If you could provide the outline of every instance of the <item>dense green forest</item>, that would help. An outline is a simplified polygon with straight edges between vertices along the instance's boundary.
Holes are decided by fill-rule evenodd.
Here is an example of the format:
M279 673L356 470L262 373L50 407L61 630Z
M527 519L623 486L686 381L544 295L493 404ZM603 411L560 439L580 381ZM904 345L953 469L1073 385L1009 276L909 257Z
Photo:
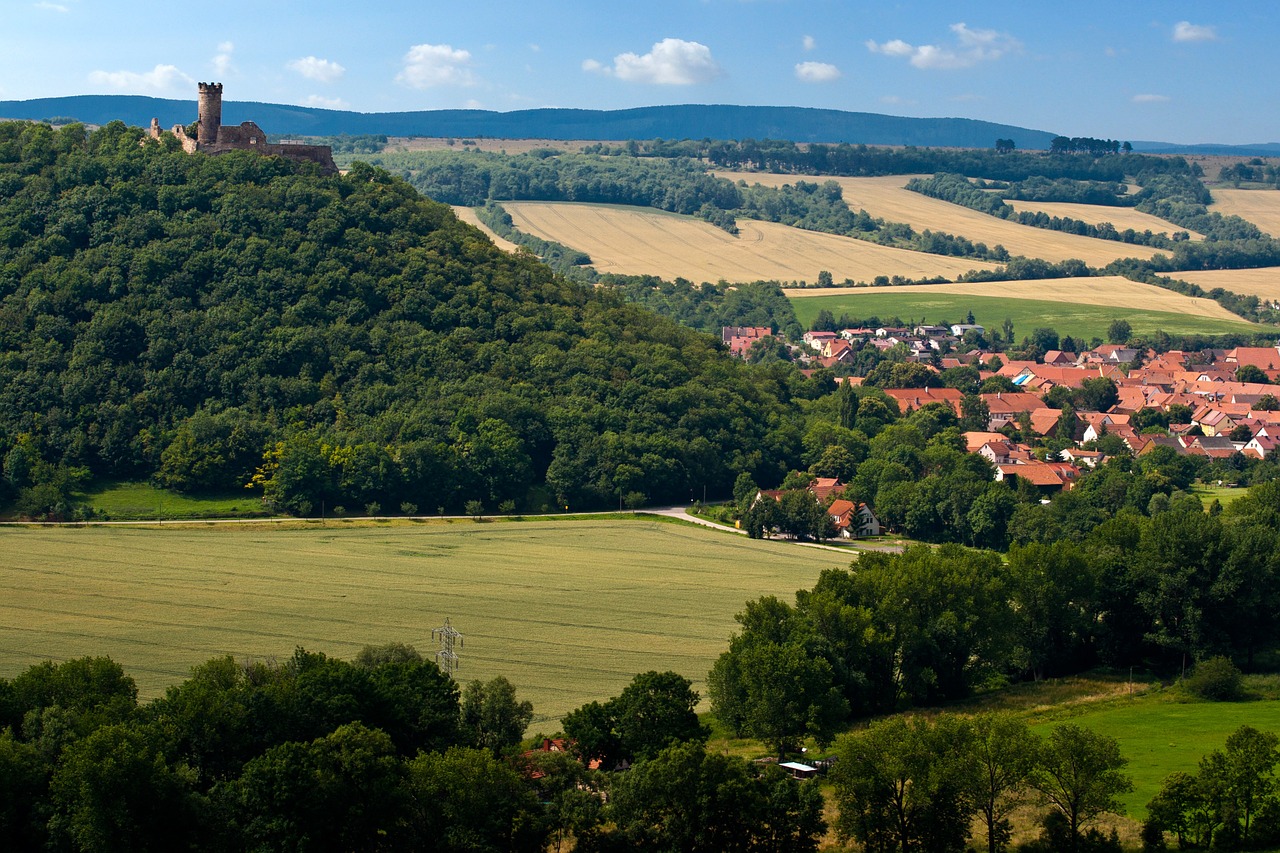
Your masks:
M492 508L509 499L523 508L609 504L634 493L653 501L686 499L694 487L722 494L743 470L768 481L780 478L798 453L789 399L818 393L818 386L792 371L756 369L728 357L716 340L626 303L616 292L568 283L531 257L511 257L407 184L370 166L356 165L346 177L321 177L286 161L247 154L188 157L170 140L140 144L141 132L115 122L89 135L82 126L0 125L0 448L6 493L29 515L69 515L72 495L90 477L150 477L172 488L194 491L243 487L252 477L275 508L301 514L318 513L322 507L415 504L456 510L472 499Z

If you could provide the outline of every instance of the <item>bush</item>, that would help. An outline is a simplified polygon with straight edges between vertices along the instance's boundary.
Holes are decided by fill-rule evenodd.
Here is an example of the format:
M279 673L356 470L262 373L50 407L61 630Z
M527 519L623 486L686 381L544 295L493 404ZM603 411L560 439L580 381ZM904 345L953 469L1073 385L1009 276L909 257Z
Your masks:
M1218 656L1198 663L1185 681L1185 688L1196 696L1213 701L1234 701L1242 698L1242 675L1240 671L1229 658Z

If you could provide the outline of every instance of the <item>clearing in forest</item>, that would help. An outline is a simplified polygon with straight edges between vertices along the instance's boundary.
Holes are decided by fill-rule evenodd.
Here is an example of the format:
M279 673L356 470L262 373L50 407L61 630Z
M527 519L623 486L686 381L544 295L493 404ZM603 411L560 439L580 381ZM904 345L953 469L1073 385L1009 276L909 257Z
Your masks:
M705 700L705 676L737 627L733 618L749 599L811 587L822 569L848 566L844 555L652 521L605 520L391 523L374 526L295 524L289 529L250 525L125 528L0 528L0 677L11 678L32 663L108 654L136 679L145 699L188 677L190 668L215 656L284 660L299 646L350 660L364 645L406 641L432 656L431 631L448 617L464 637L458 681L506 676L535 707L538 720L556 719L584 702L616 696L639 672L673 670L691 679Z
M841 185L845 200L853 210L863 209L873 217L910 224L917 231L930 230L943 232L992 246L1002 245L1012 254L1056 262L1069 259L1079 259L1094 267L1104 266L1119 258L1132 257L1146 259L1157 253L1151 248L1020 225L952 203L906 190L905 186L912 177L929 177L905 175L878 177L810 177L761 173L716 172L716 176L774 187L795 183L799 180L822 183L832 179Z
M1280 191L1272 189L1233 189L1215 188L1211 190L1214 201L1209 211L1230 215L1236 215L1254 224L1263 231L1272 236L1280 236Z
M920 279L940 276L952 279L972 269L994 269L997 265L971 259L937 255L883 246L858 239L808 231L775 223L738 219L739 235L734 236L701 220L646 208L553 202L502 202L518 230L586 252L599 272L633 275L652 274L668 279L680 277L696 282L778 280L816 282L820 270L830 271L835 279L868 282L881 275Z

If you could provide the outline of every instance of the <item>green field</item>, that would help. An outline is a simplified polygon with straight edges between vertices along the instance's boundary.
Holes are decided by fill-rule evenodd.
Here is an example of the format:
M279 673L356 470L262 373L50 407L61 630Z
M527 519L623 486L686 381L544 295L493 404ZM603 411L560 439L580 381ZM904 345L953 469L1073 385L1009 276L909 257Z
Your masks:
M893 288L868 288L865 293L791 299L799 324L808 329L821 309L827 309L837 318L846 313L852 318L861 319L876 316L886 319L895 316L924 323L962 322L969 311L973 312L976 322L997 330L1006 318L1012 319L1016 336L1020 338L1038 327L1052 327L1059 333L1088 341L1095 337L1105 340L1109 326L1116 319L1128 320L1135 335L1147 335L1160 329L1172 335L1246 333L1259 328L1242 319L1238 322L1166 312L1052 301L943 293L933 294L895 293Z
M1129 763L1126 768L1134 783L1134 791L1122 798L1129 816L1140 819L1145 815L1145 806L1158 792L1165 777L1176 771L1195 772L1201 757L1224 746L1228 736L1241 725L1250 725L1260 730L1280 732L1280 701L1271 700L1231 703L1171 701L1167 693L1154 696L1139 696L1130 701L1122 700L1101 703L1099 707L1069 718L1034 724L1032 728L1044 735L1057 723L1070 722L1116 738Z
M154 527L0 528L0 676L11 677L38 660L107 654L124 665L146 698L187 677L190 667L217 655L285 659L298 645L348 659L369 643L407 642L431 654L431 631L448 617L464 636L458 680L506 675L535 706L536 720L555 719L586 701L614 696L640 671L672 669L683 674L705 695L705 675L736 627L733 618L747 600L771 593L788 600L796 589L812 586L822 569L849 564L843 555L652 521L595 520L530 522L391 522L374 526L347 523Z
M145 483L114 483L100 485L84 493L83 500L95 511L115 520L134 519L193 519L251 517L268 515L262 504L259 491L244 490L237 493L212 496L188 496L157 488Z

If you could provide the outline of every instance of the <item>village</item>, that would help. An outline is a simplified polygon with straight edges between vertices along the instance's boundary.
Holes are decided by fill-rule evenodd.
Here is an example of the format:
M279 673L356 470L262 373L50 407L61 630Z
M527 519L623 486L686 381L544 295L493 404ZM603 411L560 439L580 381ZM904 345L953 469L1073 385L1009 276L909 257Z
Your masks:
M986 332L981 325L970 324L863 327L805 332L801 342L789 345L793 358L809 376L819 370L833 371L835 384L863 385L864 377L844 374L858 352L869 348L881 354L896 347L906 363L917 364L937 377L936 385L926 379L919 387L881 387L903 416L934 403L949 407L964 426L965 449L990 461L997 482L1022 480L1048 500L1057 492L1071 490L1082 475L1119 454L1140 457L1164 447L1180 456L1242 461L1267 459L1280 442L1280 347L1241 347L1195 351L1140 349L1121 344L1101 344L1078 353L1052 349L1036 360L1009 359L1006 354L970 346ZM885 530L872 507L840 498L844 484L830 478L815 478L808 487L832 518L836 535L845 539L879 535ZM724 327L721 340L735 355L745 358L757 342L772 334L768 327ZM972 395L944 383L944 372L966 367L974 369L981 392ZM1083 395L1099 404L1093 409L1071 406L1087 382L1094 393ZM764 490L760 493L779 500L783 490Z

